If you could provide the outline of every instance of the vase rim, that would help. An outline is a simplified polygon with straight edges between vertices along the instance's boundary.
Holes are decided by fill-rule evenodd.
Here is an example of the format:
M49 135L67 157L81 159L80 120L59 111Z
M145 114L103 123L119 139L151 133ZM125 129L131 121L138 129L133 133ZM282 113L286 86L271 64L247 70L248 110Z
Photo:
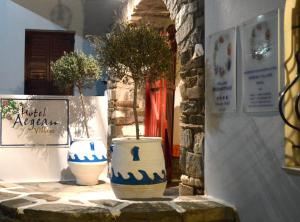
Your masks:
M127 142L143 143L156 142L161 142L162 140L162 138L160 137L140 137L139 141L138 139L137 141L136 137L123 137L121 138L113 138L112 141L114 143L129 143Z
M89 137L91 138L83 137L76 137L71 139L73 140L71 141L87 141L94 140L98 140L102 141L103 140L99 137Z

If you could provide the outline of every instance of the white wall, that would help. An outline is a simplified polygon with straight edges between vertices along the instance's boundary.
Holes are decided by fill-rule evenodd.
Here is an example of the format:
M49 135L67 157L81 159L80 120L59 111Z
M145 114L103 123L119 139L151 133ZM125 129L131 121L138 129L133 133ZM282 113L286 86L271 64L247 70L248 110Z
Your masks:
M294 222L299 221L300 215L299 205L300 201L300 174L296 175L289 174L281 168L284 162L284 140L283 123L278 113L272 114L254 114L250 115L243 113L241 106L241 96L242 92L241 83L241 46L239 42L240 38L238 36L237 69L237 112L221 116L213 115L206 108L206 119L205 130L206 134L205 149L205 181L206 193L217 198L222 199L236 207L242 222ZM245 21L255 17L260 14L279 8L284 9L285 0L205 0L205 31L206 41L210 34L238 25Z
M44 146L32 147L9 147L2 146L0 149L0 181L13 182L42 182L53 181L70 180L75 179L68 168L67 157L68 147L58 147L53 146L49 147ZM101 139L106 146L107 139L107 112L108 108L107 106L108 102L106 96L101 97L97 96L98 97L85 97L85 101L87 112L93 113L88 116L89 130L91 137L96 137ZM82 113L79 101L79 97L65 97L70 100L70 129L73 138L83 136L85 135L82 131L83 122L78 121L78 113ZM36 98L47 99L51 98L54 99L58 97L50 97L40 96ZM0 95L0 98L13 98L13 96L5 95L7 96ZM26 98L26 96L17 96L17 98ZM60 99L64 97L59 97Z
M30 10L10 0L0 0L0 29L1 27L0 36L0 75L1 79L0 84L0 94L24 94L24 85L25 41L25 30L28 29L51 30L64 30L64 29L45 18ZM71 30L81 34L81 35L75 35L75 50L82 50L88 53L90 52L88 45L82 36L83 30L75 30ZM85 92L86 95L98 95L95 88ZM82 28L84 21L84 18L81 13L80 17L82 24L74 25ZM73 17L80 16L75 13Z

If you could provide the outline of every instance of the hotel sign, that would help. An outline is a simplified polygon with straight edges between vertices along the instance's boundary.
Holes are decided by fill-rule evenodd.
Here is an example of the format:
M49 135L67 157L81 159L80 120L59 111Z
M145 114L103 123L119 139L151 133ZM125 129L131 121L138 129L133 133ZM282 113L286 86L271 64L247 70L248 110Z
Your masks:
M6 99L1 99L1 146L33 146L44 145L51 146L68 145L69 139L68 127L69 123L69 103L67 99Z

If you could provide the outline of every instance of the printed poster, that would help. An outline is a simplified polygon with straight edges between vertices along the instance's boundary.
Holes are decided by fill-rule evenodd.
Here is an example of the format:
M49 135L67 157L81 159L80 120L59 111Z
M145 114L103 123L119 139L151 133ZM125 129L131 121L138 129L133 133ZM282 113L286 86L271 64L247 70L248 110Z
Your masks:
M209 36L208 49L208 67L207 74L208 82L207 86L210 94L209 105L211 112L215 113L234 112L236 109L236 28L232 28Z
M264 15L261 15L254 19L247 22L241 26L241 40L243 60L243 72L242 76L243 82L243 106L245 112L269 112L277 110L278 86L278 15L277 11L275 11Z
M68 145L69 137L68 133L69 115L69 105L68 100L64 99L17 99L1 99L1 114L2 118L1 123L1 146L24 146L45 145L49 146Z

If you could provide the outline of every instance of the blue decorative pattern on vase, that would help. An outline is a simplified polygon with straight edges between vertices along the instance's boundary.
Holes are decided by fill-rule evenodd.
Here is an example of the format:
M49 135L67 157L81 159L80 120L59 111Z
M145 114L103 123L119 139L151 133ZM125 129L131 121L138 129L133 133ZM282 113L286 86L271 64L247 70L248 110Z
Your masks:
M124 179L124 178L119 171L117 177L114 172L114 169L112 169L112 173L111 182L116 184L127 185L151 185L156 184L163 183L167 181L166 174L165 170L162 170L163 177L159 177L161 176L157 173L153 173L154 179L151 179L148 175L144 170L138 170L141 175L143 176L141 180L136 179L133 173L129 172L128 174L129 178L128 179Z
M83 163L87 162L89 163L106 162L107 160L107 158L106 157L102 155L102 158L100 159L95 155L93 155L93 159L90 159L86 156L85 155L83 161L81 158L80 160L77 154L75 154L73 159L70 154L69 156L68 154L68 161L71 162L79 162Z
M140 161L139 154L139 147L138 146L134 146L131 150L131 153L133 157L133 161Z
M91 151L95 151L95 147L94 142L90 142L90 145Z

